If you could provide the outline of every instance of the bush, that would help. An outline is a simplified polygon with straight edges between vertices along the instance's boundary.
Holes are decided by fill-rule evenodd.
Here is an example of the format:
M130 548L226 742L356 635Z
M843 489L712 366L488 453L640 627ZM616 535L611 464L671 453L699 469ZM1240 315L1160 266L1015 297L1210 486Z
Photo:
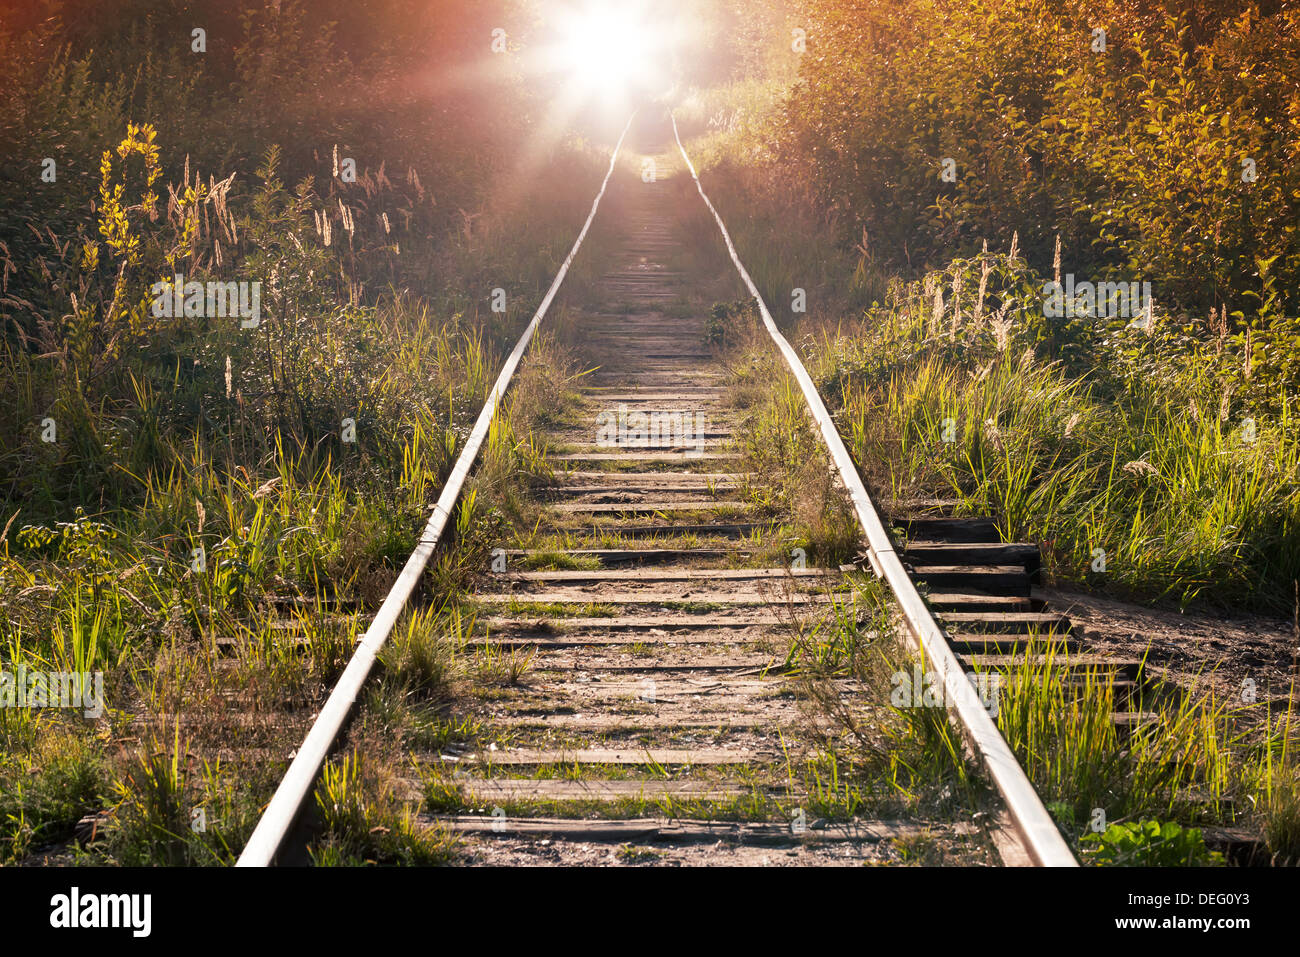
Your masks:
M1175 822L1144 821L1128 824L1118 823L1109 825L1104 832L1085 835L1081 840L1089 863L1106 866L1214 866L1223 864L1223 856L1207 848L1198 828L1185 828Z
M1161 301L1197 315L1227 305L1240 332L1253 317L1266 318L1261 301L1246 298L1259 285L1258 260L1275 261L1279 289L1293 290L1300 271L1300 176L1291 160L1299 145L1293 105L1270 77L1293 74L1300 63L1300 12L1287 5L1262 7L1201 0L1174 16L1158 5L1092 0L1064 5L1043 0L908 0L849 7L834 0L815 0L802 72L783 109L783 155L797 177L810 176L824 205L839 212L842 242L853 241L864 227L876 245L913 269L949 255L971 253L985 239L1006 248L1015 230L1032 265L1043 271L1051 261L1057 232L1074 255L1074 270L1096 280L1131 275L1151 280ZM955 178L942 177L944 159L955 160ZM1254 181L1243 178L1244 159L1253 160ZM1106 30L1104 53L1096 44L1098 27Z

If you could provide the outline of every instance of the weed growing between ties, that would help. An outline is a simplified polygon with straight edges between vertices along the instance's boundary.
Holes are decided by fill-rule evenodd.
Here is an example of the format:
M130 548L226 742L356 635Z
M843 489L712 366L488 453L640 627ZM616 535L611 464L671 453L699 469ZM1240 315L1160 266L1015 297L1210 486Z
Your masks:
M852 596L833 605L827 615L797 628L787 658L811 704L810 725L827 752L819 775L828 793L849 793L850 784L863 808L947 815L985 805L988 788L967 764L959 734L949 721L941 699L926 701L918 687L916 696L900 697L900 691L908 690L916 662L900 641L883 585L874 579L855 580ZM853 695L840 686L844 681L855 683Z
M316 792L316 809L321 820L322 835L311 847L312 862L320 866L396 865L432 865L448 863L454 858L455 838L438 825L417 820L413 811L400 800L393 783L376 770L356 751L326 765Z
M823 441L807 413L806 402L776 353L753 308L743 303L721 303L714 306L713 317L732 375L732 401L747 413L746 427L738 438L739 452L746 458L745 472L753 478L742 485L744 498L766 514L790 516L789 528L781 530L785 553L779 563L832 568L860 557L858 524L835 473Z

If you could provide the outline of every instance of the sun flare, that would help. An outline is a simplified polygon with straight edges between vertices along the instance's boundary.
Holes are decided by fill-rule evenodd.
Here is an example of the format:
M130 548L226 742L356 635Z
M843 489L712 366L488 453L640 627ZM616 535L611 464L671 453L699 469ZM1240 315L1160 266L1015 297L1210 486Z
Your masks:
M612 99L638 90L648 91L662 75L663 38L661 29L652 21L646 8L638 4L590 4L564 12L559 24L558 42L554 52L554 64L557 70L568 74L574 87L584 94L598 94Z

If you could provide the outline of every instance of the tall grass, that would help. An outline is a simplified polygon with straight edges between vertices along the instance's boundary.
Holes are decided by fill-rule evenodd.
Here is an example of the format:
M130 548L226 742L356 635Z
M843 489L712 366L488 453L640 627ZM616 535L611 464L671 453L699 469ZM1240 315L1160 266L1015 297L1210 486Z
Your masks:
M114 805L117 820L97 859L143 863L212 863L232 860L269 781L216 763L193 768L179 741L138 756L114 746L132 718L205 716L192 733L195 750L225 745L222 721L242 711L303 708L319 700L350 654L360 623L339 613L379 603L411 550L509 349L573 239L601 174L598 151L580 144L556 149L554 166L519 184L469 232L442 235L437 296L389 269L398 253L373 222L329 247L316 229L323 201L361 203L338 183L283 185L277 151L265 153L256 191L222 197L221 222L238 223L239 245L221 230L189 232L171 214L215 215L189 182L174 186L180 205L154 223L143 210L126 210L124 230L137 240L142 261L115 269L137 284L150 269L169 275L178 235L192 253L179 266L189 279L210 277L222 255L268 282L262 325L246 331L231 319L154 321L143 306L101 350L117 308L112 276L45 248L1 251L21 267L61 274L86 308L64 322L40 325L49 342L6 339L0 352L0 388L15 399L0 415L0 669L104 670L108 712L99 724L79 714L0 716L11 751L0 763L0 783L7 787L66 736L84 750L86 774L48 775L50 791L21 787L1 809L15 818L0 831L7 859L19 859L43 840L65 840L79 815ZM562 411L565 374L544 363L494 424L474 486L423 590L438 607L481 570L504 506L493 496L515 478L545 471L524 409ZM200 795L225 811L231 827L195 834L177 809ZM357 188L376 203L420 190L413 177L404 191L382 186L382 171ZM486 309L487 294L496 285L510 290L505 314ZM38 423L48 416L57 422L57 442L43 443ZM489 663L510 679L528 666L523 660ZM599 257L574 272L577 282L599 267ZM84 248L70 235L55 243L60 250ZM262 734L286 746L292 730ZM82 233L99 225L87 209Z
M933 494L956 498L965 513L995 515L1005 539L1038 541L1044 546L1046 570L1057 580L1090 584L1186 605L1199 599L1289 612L1300 570L1300 460L1293 417L1285 400L1280 415L1231 405L1223 384L1189 359L1185 373L1169 368L1161 378L1129 367L1121 350L1166 347L1137 331L1120 332L1112 352L1097 350L1098 368L1073 376L1058 362L1042 359L1032 345L1032 318L1013 314L1002 331L968 321L954 329L952 303L937 314L927 307L925 287L941 287L931 276L872 313L873 323L827 330L808 347L810 363L836 405L853 453L894 498ZM1099 549L1105 552L1104 572L1094 568Z

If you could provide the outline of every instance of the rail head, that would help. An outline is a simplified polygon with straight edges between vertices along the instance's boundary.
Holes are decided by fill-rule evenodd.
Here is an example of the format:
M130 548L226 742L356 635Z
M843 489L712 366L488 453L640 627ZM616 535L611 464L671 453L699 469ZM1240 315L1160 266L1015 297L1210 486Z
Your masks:
M288 768L236 863L237 867L271 866L285 842L377 658L420 579L446 527L498 409L527 348L556 295L591 226L614 171L625 140L635 117L635 111L629 118L611 154L609 166L577 238L527 327L510 353L443 488L417 544L383 602Z
M778 328L762 296L742 262L724 222L704 190L698 174L683 146L674 115L670 114L676 144L699 193L716 222L734 266L757 305L764 324L804 395L809 413L823 439L852 502L854 512L864 532L872 568L894 593L909 633L942 681L944 699L975 754L985 767L1002 796L1013 823L1031 860L1038 866L1079 866L1051 817L966 675L944 632L921 597L893 547L892 541L822 398L800 359Z

